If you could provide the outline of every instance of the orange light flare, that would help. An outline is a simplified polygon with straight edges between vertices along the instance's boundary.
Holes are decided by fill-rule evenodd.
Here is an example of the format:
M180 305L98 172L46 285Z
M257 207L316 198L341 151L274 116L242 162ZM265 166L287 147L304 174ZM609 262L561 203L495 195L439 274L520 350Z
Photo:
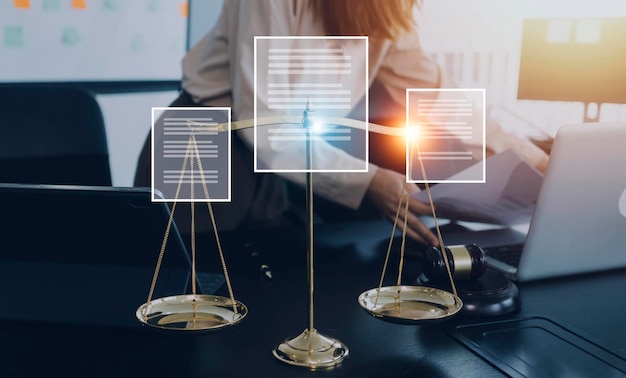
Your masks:
M405 129L405 138L407 138L407 143L411 143L420 139L421 133L421 124L417 123L412 123L414 124L408 124Z
M408 147L414 147L419 140L420 142L421 130L421 125L418 123L405 124L407 123L398 121L391 124L385 124L386 126L398 129L404 129L404 131L388 137L387 148L393 151L404 151ZM419 147L421 147L424 140L422 140Z
M406 125L405 130L405 146L413 157L417 158L420 151L427 150L429 145L428 141L429 141L427 128L426 128L419 122L414 122Z
M388 119L379 121L375 123L392 128L397 131L390 135L386 134L370 133L370 162L384 168L391 169L400 172L406 172L407 154L407 148L409 145L410 138L418 138L413 140L416 142L420 135L419 127L408 127L405 119L395 118L397 119ZM432 144L430 139L422 139L419 145L420 150ZM411 151L415 151L417 143L411 145Z
M412 179L410 172L413 172L413 164L416 160L421 158L419 151L419 145L422 139L423 133L422 126L419 122L417 123L407 123L405 130L406 148L406 164L408 164L407 175L408 175L407 179Z
M420 181L426 179L426 172L424 172L425 167L430 167L429 163L423 160L428 160L428 154L432 153L440 148L439 143L432 135L433 134L432 127L418 120L416 121L407 123L405 127L405 148L406 168L407 179L411 181L417 180Z

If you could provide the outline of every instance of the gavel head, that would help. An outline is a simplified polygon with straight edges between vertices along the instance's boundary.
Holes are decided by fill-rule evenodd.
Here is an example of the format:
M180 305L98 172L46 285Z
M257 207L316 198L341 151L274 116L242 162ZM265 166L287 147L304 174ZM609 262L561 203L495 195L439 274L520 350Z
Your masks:
M486 259L484 251L477 244L468 244L464 245L454 245L445 247L446 255L450 267L450 271L454 280L471 280L476 279L482 276L486 269ZM431 280L449 279L443 255L440 249L436 247L432 247L426 250L425 259L423 266L423 272L426 277Z

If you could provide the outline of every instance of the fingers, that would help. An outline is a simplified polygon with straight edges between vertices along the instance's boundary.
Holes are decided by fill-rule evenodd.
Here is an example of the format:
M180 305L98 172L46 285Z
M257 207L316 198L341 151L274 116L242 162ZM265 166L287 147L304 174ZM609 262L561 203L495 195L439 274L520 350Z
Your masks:
M379 168L373 178L368 189L368 193L373 203L381 212L388 219L393 222L395 218L402 193L402 189L405 184L405 177L399 173ZM406 228L407 236L425 244L438 246L439 242L430 229L422 222L418 215L432 215L431 206L423 202L412 196L412 194L420 190L415 184L408 184L409 196L409 210L407 214ZM398 219L398 226L401 230L405 228L404 219L404 205L402 205L401 212Z
M430 205L430 204L424 202L414 197L414 194L420 192L420 188L416 184L408 183L407 186L408 190L409 206L409 210L414 213L425 215L432 215L432 211Z
M549 158L547 154L542 150L540 148L533 145L534 149L532 155L528 153L527 161L541 173L545 174L546 169Z
M542 173L545 173L549 156L543 151L543 150L526 138L521 137L516 134L509 134L505 144L505 146L514 150L525 160Z
M430 204L421 201L411 196L409 198L409 211L415 214L428 215L432 215L432 210Z
M407 218L406 231L407 236L417 241L428 245L439 246L439 241L435 234L422 222L420 218L413 214L409 213ZM402 230L405 228L404 217L398 220L398 227Z

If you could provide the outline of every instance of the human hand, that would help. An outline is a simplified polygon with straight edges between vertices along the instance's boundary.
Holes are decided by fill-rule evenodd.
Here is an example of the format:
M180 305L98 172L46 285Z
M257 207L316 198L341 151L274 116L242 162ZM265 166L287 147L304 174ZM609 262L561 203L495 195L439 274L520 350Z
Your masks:
M382 168L378 168L373 177L367 190L367 194L373 203L385 218L393 222L395 218L402 195L402 189L405 184L408 188L409 210L407 215L406 230L408 236L422 243L438 246L439 242L437 238L433 233L420 219L418 215L431 214L431 209L429 205L415 198L412 194L420 190L417 185L410 183L406 183L405 176L394 171ZM398 220L398 225L402 230L405 226L404 215L402 208Z
M543 174L547 167L549 157L547 153L528 139L513 133L500 132L496 137L488 138L488 147L496 154L504 151L508 149L512 149L523 159Z

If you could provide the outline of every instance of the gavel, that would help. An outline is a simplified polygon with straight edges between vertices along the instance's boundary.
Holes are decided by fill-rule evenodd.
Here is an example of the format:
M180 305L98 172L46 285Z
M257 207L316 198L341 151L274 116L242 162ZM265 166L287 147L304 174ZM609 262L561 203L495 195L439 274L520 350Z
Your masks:
M486 259L484 250L475 244L470 244L445 246L446 256L450 266L450 271L454 280L475 280L482 276L486 269ZM431 280L439 280L448 278L448 274L441 249L436 247L430 247L425 252L425 259L423 265L423 272L426 277Z

